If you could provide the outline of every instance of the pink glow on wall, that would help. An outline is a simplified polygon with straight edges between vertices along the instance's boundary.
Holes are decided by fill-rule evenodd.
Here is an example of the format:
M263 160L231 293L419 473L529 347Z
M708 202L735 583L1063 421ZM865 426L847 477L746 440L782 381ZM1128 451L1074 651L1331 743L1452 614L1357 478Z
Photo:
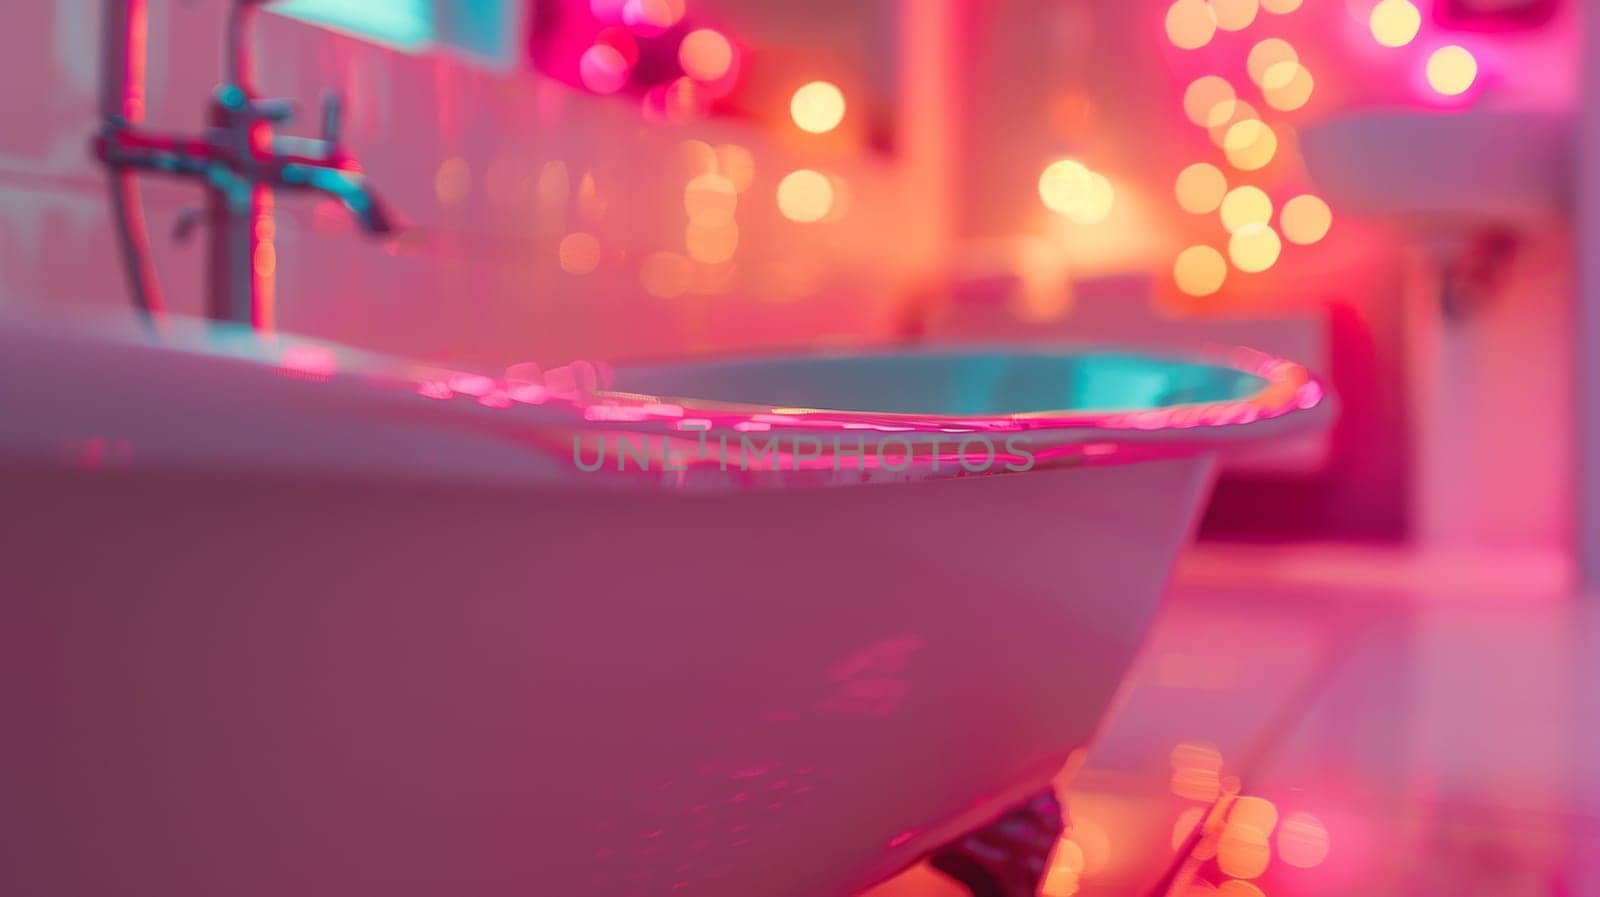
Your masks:
M621 93L643 97L645 115L657 120L678 120L703 115L715 100L732 92L738 78L742 50L720 30L704 28L691 19L682 0L627 0L621 4L605 0L554 0L536 5L528 53L535 70L559 81L601 95Z
M1562 0L1435 0L1434 7L1435 18L1442 26L1455 30L1475 30L1491 32L1508 32L1519 31L1546 25L1557 15L1563 5Z

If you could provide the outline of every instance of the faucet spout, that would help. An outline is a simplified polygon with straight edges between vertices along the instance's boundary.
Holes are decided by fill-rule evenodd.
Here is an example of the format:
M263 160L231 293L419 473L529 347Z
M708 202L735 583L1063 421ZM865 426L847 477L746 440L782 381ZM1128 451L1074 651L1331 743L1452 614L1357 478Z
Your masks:
M290 163L283 166L280 175L280 183L291 189L301 189L319 192L339 201L351 214L358 224L366 233L377 236L390 234L399 230L399 224L380 197L362 175L337 168L304 166L298 163Z
M331 93L324 100L322 138L275 136L272 129L292 116L293 104L256 96L248 34L255 11L265 0L234 0L228 24L227 80L214 92L210 127L197 138L147 133L138 127L143 95L144 0L108 0L106 74L102 104L105 121L94 142L95 153L113 174L113 199L136 303L149 314L160 310L160 300L150 269L141 216L132 189L132 173L143 170L195 180L206 187L210 244L207 308L213 318L271 330L276 252L271 244L274 191L315 192L334 198L347 208L365 232L378 236L396 232L399 223L363 177L360 166L341 144L340 99Z

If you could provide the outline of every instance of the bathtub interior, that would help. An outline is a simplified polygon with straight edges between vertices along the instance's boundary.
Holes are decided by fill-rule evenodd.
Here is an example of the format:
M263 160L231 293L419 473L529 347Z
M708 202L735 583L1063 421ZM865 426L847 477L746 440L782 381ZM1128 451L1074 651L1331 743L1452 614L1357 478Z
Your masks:
M1126 353L1033 353L998 351L876 354L717 361L617 369L611 387L619 391L767 406L938 415L998 415L1058 411L1122 411L1247 398L1266 385L1262 378L1226 367Z

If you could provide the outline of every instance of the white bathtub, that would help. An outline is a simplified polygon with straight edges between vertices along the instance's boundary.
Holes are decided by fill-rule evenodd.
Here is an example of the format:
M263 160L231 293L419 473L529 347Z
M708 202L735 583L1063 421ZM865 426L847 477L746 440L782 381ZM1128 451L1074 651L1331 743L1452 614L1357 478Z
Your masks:
M450 375L286 341L262 349L230 336L145 338L4 322L0 336L0 894L192 897L685 894L736 897L842 897L893 873L1046 789L1070 752L1089 743L1155 611L1170 564L1200 509L1219 446L1284 430L1325 412L1314 384L1280 364L1272 386L1212 371L1226 392L1166 417L1107 413L1003 418L967 389L974 430L1023 421L1045 450L1030 473L812 471L741 476L702 464L685 474L579 475L565 435L586 426L666 433L703 418L718 432L766 413L778 431L925 435L940 428L940 391L969 383L929 373L969 359L786 364L621 371L617 388L816 407L853 394L903 415L850 415L612 396L569 402L503 381ZM1048 400L1049 364L1037 355L1015 386L997 361L989 399ZM849 381L893 373L899 364L924 366L898 390ZM1172 367L1167 374L1205 391L1203 370Z

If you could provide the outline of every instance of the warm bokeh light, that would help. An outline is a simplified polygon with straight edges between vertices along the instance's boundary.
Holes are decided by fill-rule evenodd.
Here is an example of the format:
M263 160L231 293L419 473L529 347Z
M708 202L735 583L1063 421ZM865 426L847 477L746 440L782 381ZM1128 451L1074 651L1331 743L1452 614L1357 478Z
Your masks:
M1306 194L1294 197L1285 203L1280 216L1280 225L1284 236L1289 242L1299 245L1311 245L1323 239L1331 228L1332 214L1329 205L1317 196Z
M1258 119L1239 121L1229 128L1224 138L1223 149L1230 163L1241 170L1248 171L1258 170L1269 164L1275 156L1278 146L1278 140L1272 128Z
M828 215L834 204L834 190L831 182L825 175L813 170L801 169L790 173L781 180L777 189L777 201L780 212L789 220L801 223L819 222Z
M557 160L545 163L541 168L536 187L540 206L547 211L558 211L566 207L570 194L570 179L568 169L564 162Z
M1214 745L1200 742L1182 742L1175 746L1170 755L1172 769L1171 790L1178 796L1195 801L1210 802L1216 800L1220 792L1220 772L1222 765L1222 756ZM1208 292L1214 292L1221 282L1220 276ZM1180 274L1180 287L1187 292L1191 292L1184 284ZM1199 277L1200 286L1206 286L1206 277ZM1184 260L1180 255L1179 266L1183 266ZM1227 266L1221 265L1223 277ZM1197 273L1207 274L1203 268Z
M1287 61L1274 64L1264 75L1263 94L1267 104L1280 111L1292 111L1303 107L1310 99L1314 89L1314 81L1308 69L1296 61Z
M1272 202L1266 193L1259 188L1251 185L1245 185L1227 192L1220 205L1220 218L1226 230L1231 233L1253 224L1266 224L1270 222L1273 210Z
M1228 131L1235 125L1241 122L1259 120L1259 114L1254 106L1243 100L1238 100L1233 103L1226 105L1227 116L1207 129L1213 143L1220 148L1225 147L1225 142ZM1218 107L1220 111L1225 107Z
M693 263L687 258L676 253L664 252L654 252L646 257L640 268L640 281L650 295L663 298L679 297L688 290L693 274Z
M1259 0L1211 0L1211 6L1219 29L1230 32L1243 30L1254 22L1259 10Z
M436 196L442 204L451 205L462 202L470 193L471 183L471 173L469 164L462 157L450 157L443 161L437 169L434 182Z
M1373 8L1369 17L1369 28L1375 40L1383 46L1397 48L1409 44L1418 35L1422 21L1421 12L1408 0L1381 0Z
M1112 846L1111 837L1105 826L1092 818L1080 813L1071 817L1069 839L1080 847L1083 857L1083 873L1085 877L1092 878L1100 874L1112 859Z
M1253 879L1265 872L1271 861L1271 850L1266 833L1252 827L1230 823L1225 829L1218 844L1217 865L1224 874L1239 879Z
M839 126L846 114L846 102L842 91L834 84L824 81L815 81L806 84L796 90L791 100L790 110L793 121L804 131L817 134L825 133Z
M1017 279L1006 297L1006 306L1019 321L1041 323L1062 319L1070 310L1073 298L1070 276L1061 246L1054 241L1033 235L1018 235L982 244L983 248L974 248L974 259L981 258L980 266L989 270L1002 270L1015 275ZM1073 773L1072 763L1082 764L1084 754L1075 751L1057 778Z
M1268 270L1276 264L1281 253L1282 244L1277 234L1270 226L1262 224L1249 224L1231 234L1228 246L1229 257L1236 268L1247 273L1260 273Z
M717 169L734 187L737 192L742 193L748 189L754 181L755 161L753 154L746 148L733 144L720 144L715 149L715 160Z
M1440 94L1447 96L1460 95L1470 88L1475 81L1478 73L1478 65L1474 56L1466 49L1458 45L1449 45L1436 50L1429 58L1426 65L1426 74L1429 85Z
M1260 887L1250 882L1237 879L1230 879L1217 887L1216 897L1265 897L1265 894Z
M1298 53L1290 43L1280 38L1269 38L1259 42L1252 47L1247 58L1247 70L1253 82L1262 87L1268 87L1270 82L1266 80L1268 71L1280 63L1299 61Z
M1075 221L1084 224L1092 224L1102 222L1109 217L1115 202L1115 192L1111 181L1102 174L1094 173L1091 178L1089 194L1076 210L1068 215Z
M1173 772L1171 783L1172 792L1182 798L1210 804L1221 792L1222 753L1213 745L1202 742L1178 742L1170 756ZM1178 256L1178 286L1186 293L1193 293L1198 297L1222 287L1222 278L1227 278L1227 265L1216 259L1221 266L1221 276L1212 278L1205 266L1211 263L1207 253L1197 253L1198 262L1189 262L1189 270L1184 270L1184 256ZM1203 293L1197 293L1186 285L1186 272L1193 276L1190 285L1202 289ZM1183 252L1189 254L1206 246L1196 246Z
M1063 838L1057 842L1050 858L1050 864L1043 876L1038 888L1039 897L1071 897L1079 891L1085 863L1081 847L1070 839Z
M1329 851L1329 839L1327 830L1321 821L1310 813L1296 812L1286 816L1277 834L1277 853L1284 863L1299 868L1313 868L1325 860Z
M586 171L579 180L575 200L576 211L581 219L591 222L596 222L603 218L607 204L605 200L600 196L596 180L592 171Z
M678 143L678 157L685 171L691 178L700 174L717 173L719 169L719 157L716 150L710 144L694 139L689 139Z
M1056 212L1065 214L1074 202L1087 195L1091 173L1087 166L1075 160L1064 159L1053 162L1044 169L1039 178L1038 187L1039 196L1046 206Z
M1265 833L1270 833L1276 826L1279 816L1277 808L1270 800L1256 796L1240 796L1233 803L1228 812L1228 823L1246 825Z
M588 48L582 55L579 62L579 75L585 87L594 93L603 95L615 93L625 86L630 76L631 70L623 54L610 45L598 44Z
M709 224L732 220L738 201L736 188L731 180L719 174L708 174L698 175L687 183L684 193L684 203L685 211L691 221Z
M711 95L705 87L690 77L683 76L662 87L652 89L641 102L648 120L662 120L678 123L689 121L706 114Z
M731 71L734 56L732 45L721 33L711 29L699 29L686 34L679 46L679 61L686 74L702 82L712 82L724 77Z
M1174 771L1190 768L1198 768L1213 771L1220 771L1223 761L1220 751L1214 744L1195 741L1186 741L1176 744L1169 754L1169 763Z
M691 221L687 227L685 239L688 255L695 261L712 264L728 261L735 255L739 240L739 228L732 219L698 219Z
M837 221L842 219L847 213L850 207L851 197L847 182L841 177L837 175L830 175L828 179L831 190L831 206L823 221Z
M1228 120L1233 113L1237 98L1234 88L1223 78L1213 75L1197 78L1185 91L1183 102L1186 116L1194 124L1208 128L1220 125Z
M1167 11L1165 19L1166 34L1173 45L1181 49L1197 49L1209 43L1217 31L1218 23L1211 5L1203 0L1175 0Z
M1187 248L1178 255L1174 267L1174 276L1177 287L1186 294L1198 297L1211 295L1220 290L1226 278L1227 264L1221 253L1212 247L1200 245Z
M1286 14L1294 12L1301 7L1303 0L1261 0L1261 6L1264 11L1275 14Z
M1216 800L1221 791L1218 770L1195 767L1174 770L1170 782L1170 787L1174 795L1189 800L1208 802ZM1220 287L1220 280L1216 286Z
M591 273L599 265L601 249L597 238L587 232L575 232L565 236L560 242L558 249L558 258L562 270L569 274L580 275Z
M682 19L685 11L685 0L626 0L622 8L622 21L639 34L649 36L661 34Z
M1049 164L1039 178L1038 191L1041 199L1048 208L1081 224L1098 223L1108 217L1114 204L1114 188L1106 177L1089 169L1076 160L1064 159Z
M1184 211L1194 214L1205 214L1215 211L1220 207L1228 188L1226 177L1220 169L1208 162L1189 165L1179 173L1175 186L1175 193L1179 205Z
M1191 837L1204 818L1206 811L1204 807L1189 807L1182 811L1175 821L1171 837L1171 846L1174 851L1181 849L1186 841Z

